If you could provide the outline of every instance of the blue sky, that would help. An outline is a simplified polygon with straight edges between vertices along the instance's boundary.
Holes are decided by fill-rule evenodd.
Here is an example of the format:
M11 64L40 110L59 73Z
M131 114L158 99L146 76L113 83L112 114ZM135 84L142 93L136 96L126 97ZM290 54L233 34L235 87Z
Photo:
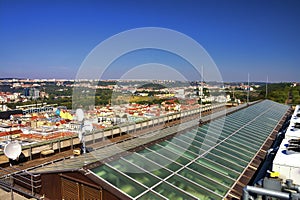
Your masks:
M194 39L205 48L219 68L224 81L246 81L249 72L251 81L266 81L268 75L270 81L274 82L295 81L300 82L299 64L300 60L300 1L296 0L239 0L189 0L181 1L171 0L159 1L151 0L117 1L75 0L71 1L63 0L0 0L0 78L10 77L29 78L74 78L81 64L90 51L107 38L126 30L141 27L163 27L178 31Z

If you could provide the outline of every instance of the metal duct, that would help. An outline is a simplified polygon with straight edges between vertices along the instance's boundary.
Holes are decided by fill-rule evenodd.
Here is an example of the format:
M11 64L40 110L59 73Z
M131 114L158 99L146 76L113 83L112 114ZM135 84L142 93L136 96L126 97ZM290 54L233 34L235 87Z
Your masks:
M249 200L250 194L249 196L249 192L254 193L260 195L264 195L277 198L284 200L289 200L290 198L290 194L288 193L281 192L267 189L263 188L260 188L252 186L245 186L243 190L243 200Z

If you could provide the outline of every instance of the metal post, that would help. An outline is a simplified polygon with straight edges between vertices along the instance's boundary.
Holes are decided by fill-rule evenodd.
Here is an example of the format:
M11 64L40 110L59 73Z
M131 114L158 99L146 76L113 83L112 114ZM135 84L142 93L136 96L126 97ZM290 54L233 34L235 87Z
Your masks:
M12 188L11 191L11 200L14 200L14 196Z
M57 142L58 142L58 146L59 154L61 152L61 148L60 137Z
M249 96L250 88L250 83L249 82L250 76L248 72L248 81L247 94L247 105L249 102Z
M136 123L134 123L134 133L136 133Z
M29 155L31 161L32 159L32 146L30 144Z
M92 131L93 144L95 144L95 131Z
M71 143L71 150L73 150L73 137L72 136L70 141ZM52 150L53 148L53 142L52 144Z
M265 96L266 100L268 96L268 86L267 88L268 84L268 75L267 77L266 88L266 92Z
M14 200L14 196L12 186L13 188L13 183L14 181L12 175L10 175L11 187L10 192L11 190L11 200Z
M31 190L31 194L34 195L34 187L33 183L34 185L33 180L33 176L31 174L31 185L32 189Z
M85 137L84 138L85 132L83 132L82 135L82 142L83 146L82 144L83 154L86 154L86 150Z

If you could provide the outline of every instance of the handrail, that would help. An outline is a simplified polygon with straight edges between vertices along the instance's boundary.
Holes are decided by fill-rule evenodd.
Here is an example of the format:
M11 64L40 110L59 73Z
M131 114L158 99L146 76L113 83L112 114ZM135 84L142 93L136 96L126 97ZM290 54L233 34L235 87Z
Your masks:
M36 189L41 187L42 185L41 184L36 186L35 185L36 182L32 183L33 182L28 183L19 179L16 178L12 176L12 178L15 182L15 180L24 184L31 187L32 188ZM5 182L0 180L0 182L4 182L3 183ZM30 179L29 181L31 181ZM40 180L39 182L41 182ZM12 183L11 185L13 185Z
M199 111L204 112L204 111L219 107L224 106L223 102L219 104L210 105L206 105L206 107L199 108L195 108L190 110L182 111L171 113L169 113L166 115L161 116L152 118L153 119L146 119L141 121L135 122L129 122L122 124L121 125L123 127L132 125L136 124L140 124L149 121L163 118L180 114L180 116L185 114L183 113L190 113L190 115L194 115L195 113L195 111ZM71 139L74 139L78 137L76 136L67 136L60 138L42 142L41 143L37 143L24 146L21 148L24 150L41 146L45 145L49 145L53 143L54 142L59 142ZM86 133L86 137L88 135L96 134L103 131L109 131L117 128L121 128L119 124L118 126L109 127L99 130L92 131L88 133ZM4 152L0 152L0 155L4 154L2 153Z
M10 167L16 170L19 170L13 173L16 174L22 171L23 172L24 172L32 176L38 176L40 175L36 175L31 173L26 170L22 170L18 168L12 166Z
M167 115L162 116L158 117L154 117L153 119L148 119L138 122L131 122L124 124L121 125L123 127L130 125L137 124L139 124L147 121L154 120L167 117L176 115L180 114L180 116L185 115L182 113L190 113L190 115L192 115L196 114L195 111L201 110L202 112L205 111L205 108L197 108L190 110L186 111L170 113ZM71 138L76 138L77 136L69 136L65 137L48 141L42 143L38 143L26 146L24 146L24 149L41 146L53 143L54 142L59 142L67 140ZM71 158L71 156L67 157L61 158L55 160L38 165L27 169L27 170L31 170L36 168L57 162L62 160ZM115 126L107 128L105 128L99 131L99 130L87 133L86 135L90 135L96 133L98 133L104 131L111 130L116 128L120 128L120 125L119 126ZM208 109L220 107L225 105L223 104L218 104L216 105L207 105L206 108ZM20 170L16 168L14 169L19 170L18 172L14 172L14 174L22 172L26 173L32 176L39 176L24 170ZM123 141L117 141L119 142L115 142L107 144L96 149L99 149L105 147L118 143ZM133 136L131 137L124 140L129 140L136 137L137 136ZM159 120L156 124L160 124Z
M67 157L59 158L54 160L43 163L32 167L26 169L26 171L29 170L33 170L33 169L49 165L50 164L51 164L64 160L69 159L73 156L69 156ZM38 174L39 176L41 175L39 174Z
M9 174L4 175L1 177L0 178L4 178L15 175L16 176L18 176L28 180L32 180L26 177L24 177L18 173L24 172L26 174L35 178L38 177L40 177L40 174L35 174L29 173L29 172L25 170L21 170L16 172L13 172L4 168L1 168L0 166L0 170L2 170L9 173ZM18 168L13 168L16 169ZM34 181L37 182L39 181Z
M11 189L11 190L19 192L21 194L23 194L27 196L31 197L35 199L40 199L40 198L32 194L25 192L24 191L19 189L15 187L13 187L10 185L5 184L5 183L0 181L0 187L6 188L7 189Z

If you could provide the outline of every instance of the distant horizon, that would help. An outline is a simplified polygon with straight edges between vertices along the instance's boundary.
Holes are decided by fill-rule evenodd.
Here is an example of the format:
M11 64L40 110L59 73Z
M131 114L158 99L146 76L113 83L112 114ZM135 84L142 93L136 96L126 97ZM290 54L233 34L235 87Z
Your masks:
M8 77L6 78L0 77L0 80L11 80L15 79L20 80L52 80L59 81L63 80L68 81L89 80L96 80L94 79L76 79L58 78L19 78L13 77L15 78ZM150 81L176 81L180 82L180 80L167 80L156 79L152 80L148 79L100 79L96 81L119 81L117 80L126 81ZM279 82L273 81L253 81L249 80L249 82L250 83L289 83L300 83L300 82L292 81L277 81ZM248 80L243 80L245 81L240 80L238 81L224 81L221 83L247 83L248 81ZM196 81L197 82L201 82L201 80L189 80L186 82L192 82ZM209 83L215 81L203 81Z

